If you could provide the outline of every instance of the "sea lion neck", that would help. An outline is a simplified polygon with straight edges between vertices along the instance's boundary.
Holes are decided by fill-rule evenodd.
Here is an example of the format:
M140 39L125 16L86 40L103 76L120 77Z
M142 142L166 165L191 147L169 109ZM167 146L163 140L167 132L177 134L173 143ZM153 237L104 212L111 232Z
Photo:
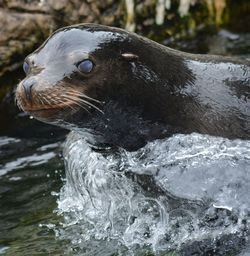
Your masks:
M104 101L112 99L120 105L137 107L142 109L142 114L147 120L165 122L176 122L176 115L178 115L180 108L175 103L180 92L189 85L192 85L195 79L192 70L188 68L186 61L178 52L162 46L152 41L136 35L132 34L130 36L130 42L123 48L123 52L128 55L121 66L116 66L116 71L112 75L113 77L111 85L107 85L102 93L104 95Z

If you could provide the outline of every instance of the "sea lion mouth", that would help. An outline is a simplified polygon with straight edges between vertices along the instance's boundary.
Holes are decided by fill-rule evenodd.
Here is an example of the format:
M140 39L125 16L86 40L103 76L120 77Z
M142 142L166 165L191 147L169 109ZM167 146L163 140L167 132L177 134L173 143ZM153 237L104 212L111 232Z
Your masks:
M72 114L79 110L80 107L75 104L76 103L71 103L67 102L55 105L37 105L33 104L31 105L23 104L21 100L17 98L17 104L20 109L37 119L42 121L49 122L53 122L58 119L64 120L67 116L67 115Z
M57 110L61 110L69 108L74 108L75 106L75 104L71 103L66 103L62 104L59 104L51 106L52 105L44 106L33 106L31 107L21 106L22 110L29 113L45 111Z
M94 110L97 110L98 112L103 113L101 109L102 102L99 101L81 92L76 89L70 88L61 88L61 90L57 89L49 89L42 91L33 91L31 98L26 97L25 92L19 84L16 91L16 102L18 107L25 112L39 119L41 118L48 119L56 119L60 114L60 119L63 119L64 115L71 114L75 113L81 109L85 112L89 114Z

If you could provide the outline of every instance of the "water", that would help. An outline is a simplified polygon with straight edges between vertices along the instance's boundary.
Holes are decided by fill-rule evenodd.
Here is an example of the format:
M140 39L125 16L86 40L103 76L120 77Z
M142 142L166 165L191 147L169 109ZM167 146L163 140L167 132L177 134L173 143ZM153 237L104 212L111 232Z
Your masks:
M143 148L133 153L122 150L117 153L100 153L93 151L79 135L72 133L68 136L65 147L63 142L65 132L50 126L44 125L21 114L17 115L10 103L6 108L1 107L0 156L0 254L7 255L151 255L244 255L250 254L249 237L250 205L249 195L250 185L250 141L230 140L197 134L187 135L176 135L168 139L160 140L148 144ZM223 32L213 38L208 38L206 46L203 40L175 43L175 47L193 51L243 55L249 58L249 35L237 35Z
M224 249L223 253L234 251L235 247L239 242L235 236L242 240L243 245L246 241L249 232L250 216L250 203L249 199L250 189L250 141L231 140L196 134L186 135L176 135L168 139L160 140L148 144L143 148L133 153L122 150L118 153L110 154L101 154L92 150L81 136L72 132L68 137L64 151L64 155L66 166L66 182L60 193L58 201L58 212L65 216L64 228L58 231L58 237L69 240L75 248L84 248L85 252L80 255L103 255L103 251L97 252L93 247L93 240L104 242L109 241L108 250L105 246L107 256L119 252L121 245L131 250L126 255L131 255L131 251L135 252L141 247L146 247L155 252L177 250L183 253L198 240L206 246L207 239L213 240L210 246L216 248L217 242L224 242L229 239L232 245Z
M1 172L0 181L0 225L1 229L0 236L0 253L7 255L37 255L38 252L47 252L51 250L55 252L60 250L59 244L54 246L54 233L39 227L39 223L58 221L59 219L57 215L53 214L53 209L56 207L55 200L50 194L51 189L58 191L61 185L61 178L62 164L56 153L47 150L43 151L38 149L33 149L35 151L24 157L16 158L15 156L7 159L9 162L0 165ZM48 247L44 246L48 243ZM7 138L0 138L2 140Z

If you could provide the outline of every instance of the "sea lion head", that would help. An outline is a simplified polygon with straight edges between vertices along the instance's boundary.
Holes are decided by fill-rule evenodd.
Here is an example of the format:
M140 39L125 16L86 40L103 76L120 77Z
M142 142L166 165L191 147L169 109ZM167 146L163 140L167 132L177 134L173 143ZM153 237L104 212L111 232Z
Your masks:
M94 113L103 114L103 104L115 95L120 94L124 91L124 84L129 83L128 78L131 77L131 63L136 60L137 55L133 53L133 44L128 32L120 29L91 24L81 24L60 29L52 34L42 45L25 59L23 66L26 76L18 85L16 91L16 97L18 106L24 111L42 121L57 124L74 124L73 117L81 113L81 118L87 118Z

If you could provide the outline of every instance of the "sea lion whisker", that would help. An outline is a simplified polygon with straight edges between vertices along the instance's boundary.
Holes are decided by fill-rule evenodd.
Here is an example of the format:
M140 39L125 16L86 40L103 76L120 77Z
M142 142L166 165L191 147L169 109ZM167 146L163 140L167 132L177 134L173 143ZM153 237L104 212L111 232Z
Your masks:
M83 106L76 102L71 99L63 97L67 101L63 101L62 97L60 99L61 95L52 94L50 95L44 95L40 93L37 93L38 99L40 104L47 106L54 106L62 104L64 104L71 108L71 109L75 111L76 109L70 104L73 103L77 105L82 108L88 112L88 110Z
M102 104L104 103L100 101L89 96L86 95L82 93L79 95L84 98L88 99L100 104Z
M23 106L21 102L18 102L18 105L17 105L20 110L23 110Z
M56 94L52 94L50 95L51 99L55 99L53 100L58 99L58 95Z
M46 101L47 102L49 102L49 105L56 105L61 103L65 103L56 95L47 95L43 97Z
M91 107L86 104L87 103L81 102L79 104L79 99L77 98L67 97L63 97L68 100L72 103L84 109L89 113L90 113L88 109L89 108Z
M79 103L79 102L74 99L69 98L65 96L64 95L64 100L65 98L68 102L69 105L71 103L76 105L80 107L81 108L82 108L87 112L90 114L89 110L83 105Z
M63 103L65 104L74 111L78 110L71 104L70 105L71 102L70 101L67 101Z
M53 95L55 94L49 96L49 100L50 100L52 104L53 102L53 105L55 105L59 104L64 103L60 97L57 96L59 95Z
M83 103L87 106L92 107L101 113L104 114L104 113L100 108L93 104L89 102L78 97L77 100L82 102Z
M101 113L104 114L104 112L98 107L93 104L78 97L70 96L72 95L66 95L73 100L82 102L83 103L86 105L87 105L94 108Z
M44 101L44 96L39 93L38 94L39 97L38 98L39 103L41 103L41 105L46 105L46 103Z
M47 97L48 96L45 96L43 97L44 101L48 104L43 104L45 105L52 106L52 105L50 101Z
M79 96L93 101L100 104L102 104L104 103L100 101L84 94L83 93L76 90L72 90L67 93L73 93L75 97L76 96Z

